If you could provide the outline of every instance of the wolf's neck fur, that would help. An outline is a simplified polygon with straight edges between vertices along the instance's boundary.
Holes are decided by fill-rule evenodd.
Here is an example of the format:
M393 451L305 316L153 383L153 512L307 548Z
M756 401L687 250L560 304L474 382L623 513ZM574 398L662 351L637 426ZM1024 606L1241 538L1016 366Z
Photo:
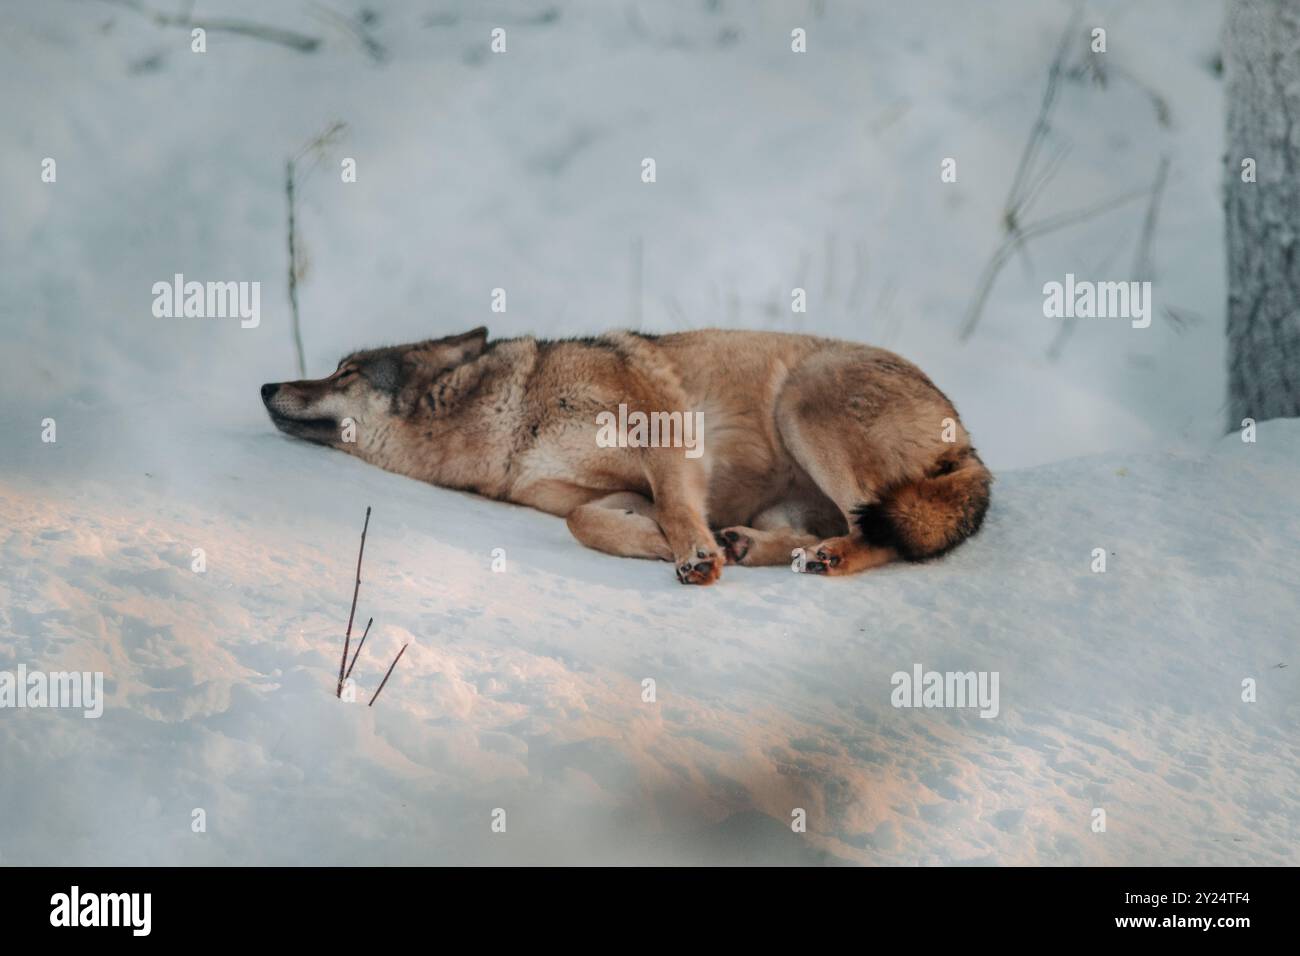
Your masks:
M480 357L452 371L433 386L424 404L433 416L431 434L439 448L416 476L439 485L471 491L498 499L509 499L514 477L512 470L523 437L527 435L524 425L526 388L537 362L538 344L533 337L495 341Z

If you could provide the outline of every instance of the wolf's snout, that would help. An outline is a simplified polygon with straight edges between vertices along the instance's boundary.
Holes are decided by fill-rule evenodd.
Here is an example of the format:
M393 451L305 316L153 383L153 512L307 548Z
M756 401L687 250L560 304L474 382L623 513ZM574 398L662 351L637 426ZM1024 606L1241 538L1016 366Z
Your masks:
M318 393L320 383L308 382L288 382L284 383L268 383L261 386L260 393L265 407L275 427L282 432L291 436L320 444L331 445L338 439L339 426L338 416L331 411L321 408L321 397Z

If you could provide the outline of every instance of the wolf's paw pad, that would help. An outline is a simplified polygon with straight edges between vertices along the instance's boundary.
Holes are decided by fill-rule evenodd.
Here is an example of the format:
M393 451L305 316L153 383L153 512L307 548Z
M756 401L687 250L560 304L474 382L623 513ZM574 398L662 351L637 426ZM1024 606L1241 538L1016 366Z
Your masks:
M719 578L726 557L720 552L697 548L693 555L684 560L678 562L676 572L678 580L684 584L708 585L713 583Z
M719 546L723 548L728 564L741 564L753 544L753 540L747 535L732 528L728 528L715 533L715 539Z

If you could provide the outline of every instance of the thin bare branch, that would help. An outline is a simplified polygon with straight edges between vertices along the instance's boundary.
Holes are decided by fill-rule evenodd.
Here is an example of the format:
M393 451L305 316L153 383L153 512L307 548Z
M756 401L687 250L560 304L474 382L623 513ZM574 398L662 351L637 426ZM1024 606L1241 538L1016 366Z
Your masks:
M319 48L322 40L295 31L239 19L195 19L187 12L177 15L171 14L151 8L136 0L101 0L106 3L133 11L149 19L156 25L162 27L176 27L234 34L273 43L304 53L311 53Z
M301 337L300 318L297 290L299 264L296 235L296 205L295 184L296 178L295 161L291 159L286 162L285 183L288 213L287 232L288 258L288 290L291 308L291 331L295 348L295 355L300 379L306 379L305 355Z
M1050 118L1056 102L1060 82L1071 39L1076 33L1083 6L1076 4L1058 42L1057 49L1049 69L1047 82L1038 112L1017 166L1004 206L1009 231L1014 231L1017 216L1024 212L1022 191L1036 161L1039 148L1050 130Z
M344 676L344 681L351 677L350 676L368 635L368 633L373 623L373 616L368 621L361 639Z
M1170 165L1169 155L1163 155L1160 161L1135 256L1133 272L1135 279L1141 280L1151 278L1152 269L1151 250L1157 219Z
M409 642L403 645L398 654L390 665L381 684L369 702L368 706L372 706L377 698L384 688L396 665L409 645Z
M1149 193L1152 189L1148 187L1143 189L1121 194L1088 207L1052 216L1024 227L1017 234L1008 236L1001 242L983 271L976 293L959 329L958 336L960 341L966 342L974 331L982 315L985 303L993 285L1005 264L1019 243L1085 221Z
M310 9L317 18L335 25L358 43L374 62L383 62L386 58L388 50L366 30L365 14L362 14L362 19L353 19L321 3L312 2Z
M356 576L352 601L345 638L345 644L340 664L339 677L336 696L341 697L343 681L345 680L345 669L350 641L350 634L353 623L361 578L360 574L365 542L371 509L368 505L366 512L360 544L356 569Z
M291 309L291 329L300 379L306 377L305 354L302 341L298 295L298 283L305 270L305 258L299 248L296 225L296 204L297 192L307 177L322 160L329 146L334 144L346 133L346 123L335 120L319 134L303 146L293 157L286 161L285 187L288 211L287 233L288 251L288 287ZM299 165L309 156L310 162L304 169Z

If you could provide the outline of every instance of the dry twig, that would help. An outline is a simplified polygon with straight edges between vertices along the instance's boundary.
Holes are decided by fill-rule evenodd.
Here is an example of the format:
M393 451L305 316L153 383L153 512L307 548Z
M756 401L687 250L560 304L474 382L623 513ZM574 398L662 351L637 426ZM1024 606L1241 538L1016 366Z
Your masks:
M345 677L345 668L347 661L351 630L354 618L359 588L361 582L360 571L371 509L368 505L366 512L358 556L354 591L345 638L345 644L341 660L336 696L341 698L342 688Z
M301 253L297 240L296 213L296 196L298 186L320 162L327 148L339 139L346 130L346 124L340 121L334 121L321 133L303 147L297 154L286 161L285 183L288 211L287 235L289 264L288 285L291 310L291 325L299 376L306 378L305 356L302 342L297 290L298 282L305 271L305 260ZM312 161L304 170L300 170L298 164L309 155Z
M368 621L362 637L344 676L345 681L349 678L362 649L373 621L373 616Z
M178 27L239 35L278 44L303 53L311 53L318 49L321 43L319 38L281 28L239 19L195 19L188 12L177 15L169 14L149 7L137 0L102 0L107 3L133 11L149 19L156 25L162 27Z
M386 684L397 663L410 643L404 644L387 671L383 680L367 705L372 706Z

